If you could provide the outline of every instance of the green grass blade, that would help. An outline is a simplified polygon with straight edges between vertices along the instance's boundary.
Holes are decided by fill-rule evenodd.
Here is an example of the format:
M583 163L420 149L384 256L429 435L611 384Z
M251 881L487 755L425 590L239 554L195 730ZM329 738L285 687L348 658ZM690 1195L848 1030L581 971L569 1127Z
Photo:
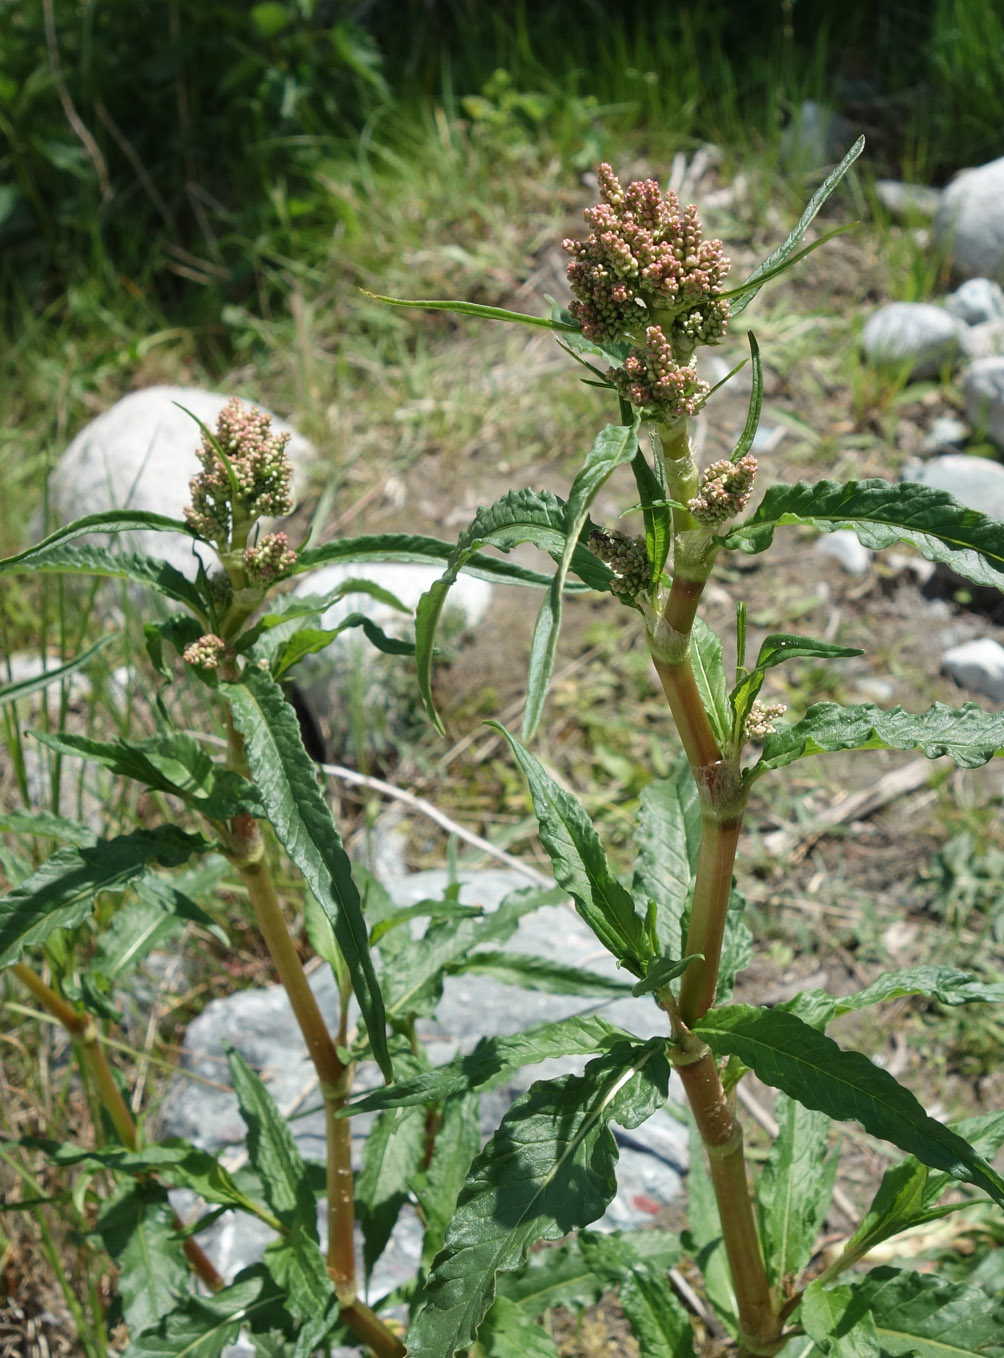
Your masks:
M901 542L915 547L927 560L942 563L974 583L1004 589L1004 529L999 522L959 503L947 492L912 482L891 483L878 477L845 483L825 480L817 483L800 482L792 486L780 485L771 486L752 516L726 533L721 540L725 547L754 555L770 546L776 528L788 525L809 525L828 533L843 528L854 532L864 545L877 550Z
M695 1028L716 1054L736 1056L766 1083L782 1090L790 1097L837 1120L856 1120L871 1134L890 1142L930 1166L982 1189L998 1204L1004 1206L1004 1180L961 1136L929 1117L911 1092L860 1053L841 1049L833 1040L788 1013L739 1005L710 1011Z
M318 785L315 766L304 749L295 714L271 676L249 665L240 682L220 685L231 706L234 722L243 739L250 772L274 831L330 921L352 979L354 993L364 1018L374 1057L386 1079L391 1079L384 1004L369 951L367 928L350 865L327 804Z
M542 317L537 317L493 306L446 299L440 300L402 299L371 293L363 289L364 294L372 299L401 307L444 311L452 313L543 328L564 333L578 334L581 328L578 324Z
M584 1074L538 1083L514 1103L491 1140L472 1166L444 1245L428 1281L426 1304L414 1321L406 1339L410 1358L447 1358L469 1347L495 1295L497 1274L519 1268L531 1245L540 1239L556 1239L601 1216L616 1190L615 1167L618 1154L609 1121L631 1128L650 1115L665 1099L669 1072L663 1042L657 1040L640 1047L622 1046L588 1065Z

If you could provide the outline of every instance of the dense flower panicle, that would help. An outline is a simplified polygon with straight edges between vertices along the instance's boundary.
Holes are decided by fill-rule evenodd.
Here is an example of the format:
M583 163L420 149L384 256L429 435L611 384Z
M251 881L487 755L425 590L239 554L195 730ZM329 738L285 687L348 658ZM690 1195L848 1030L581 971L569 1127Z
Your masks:
M615 576L611 592L621 597L631 599L649 588L652 569L643 537L632 537L615 530L606 530L597 528L591 532L588 541L589 549L611 568Z
M701 477L698 494L688 502L688 508L695 519L704 526L714 528L741 512L749 502L758 463L752 454L747 454L734 463L726 459L710 464Z
M765 736L773 733L775 729L774 721L782 716L787 706L783 703L764 704L758 700L754 700L744 722L744 735L751 740L763 740Z
M185 509L186 522L203 537L219 544L229 544L235 521L252 522L262 516L279 517L292 510L292 468L286 453L289 434L274 434L271 429L271 416L265 412L243 405L235 396L219 414L215 438L229 464L228 468L205 433L197 453L203 470L189 482L193 503Z
M696 343L715 343L724 335L729 314L729 302L720 296L731 265L719 239L703 240L700 220L694 204L681 209L678 197L672 190L663 195L655 180L636 181L623 188L610 166L602 163L597 172L602 202L583 213L592 230L586 241L564 240L561 246L573 258L566 271L574 297L571 309L586 337L600 343L638 334L639 326L656 318L667 331L667 339L688 356Z
M258 584L269 584L280 576L288 573L296 563L297 552L289 546L287 535L281 532L265 535L256 546L246 547L243 556L244 567L249 577Z
M212 670L217 669L223 660L226 649L226 642L220 637L214 634L205 634L185 649L182 657L185 663L201 669Z
M696 414L703 405L710 391L708 384L699 379L694 365L682 366L674 359L671 345L659 327L651 326L645 332L646 347L633 349L621 368L609 370L608 375L621 395L649 417L671 424Z

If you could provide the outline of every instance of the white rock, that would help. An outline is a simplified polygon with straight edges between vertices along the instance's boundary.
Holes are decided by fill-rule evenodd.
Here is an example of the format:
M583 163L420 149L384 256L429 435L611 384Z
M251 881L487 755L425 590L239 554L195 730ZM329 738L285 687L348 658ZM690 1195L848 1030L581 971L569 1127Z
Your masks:
M943 666L946 672L962 686L973 690L999 702L1004 702L1004 648L996 641L989 638L979 638L954 647L943 655Z
M1004 156L979 167L962 172L945 188L934 222L935 238L939 246L949 249L954 273L964 278L982 277L1004 281Z
M157 386L130 393L82 429L63 453L50 479L50 499L55 516L63 521L116 508L148 511L180 519L190 499L189 479L200 470L196 452L201 436L196 422L178 406L183 406L211 429L230 397L223 394L170 386ZM142 532L119 537L122 546L164 559L191 576L197 569L190 539L181 535ZM273 429L291 434L288 451L295 470L302 472L317 455L312 445L288 423L273 418Z
M363 612L385 630L400 634L410 628L414 612L422 596L443 573L442 566L414 563L374 562L337 562L299 578L292 592L298 596L328 596L349 580L364 580L389 593L404 606L406 613L362 591L344 595L326 609L321 618L321 626L328 629L336 627L350 612ZM492 591L491 584L462 572L447 595L446 608L457 610L468 625L480 621L487 611Z
M971 364L965 376L964 386L966 418L977 433L983 432L1000 447L1004 448L1004 357L995 356L978 359Z
M912 378L936 377L942 369L954 362L960 351L964 326L943 309L926 303L902 303L887 304L874 313L865 325L862 335L862 343L866 358L875 365L904 365Z
M877 180L874 186L876 197L892 218L898 220L922 218L928 220L933 218L941 199L941 192L928 186L891 180Z
M965 422L953 416L939 416L933 422L922 443L923 451L933 451L946 446L963 446L968 437L969 429Z
M872 559L872 552L862 544L851 530L838 530L820 537L815 544L815 549L819 554L835 560L850 574L860 576L867 573Z
M967 327L962 333L962 346L967 358L974 359L1004 356L1004 318L998 318Z
M973 326L1004 317L1004 289L992 279L980 277L969 279L945 299L946 310L966 325Z
M949 493L966 506L996 518L1004 519L1004 466L989 459L961 453L944 455L912 469L908 478Z

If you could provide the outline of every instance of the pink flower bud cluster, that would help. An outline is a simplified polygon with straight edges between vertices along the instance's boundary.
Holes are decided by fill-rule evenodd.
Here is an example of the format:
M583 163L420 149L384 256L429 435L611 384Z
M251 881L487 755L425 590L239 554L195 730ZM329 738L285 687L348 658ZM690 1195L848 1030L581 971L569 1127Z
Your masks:
M674 359L671 345L659 326L650 326L645 333L645 348L632 350L621 368L608 370L608 375L621 395L649 417L670 425L696 414L706 400L710 390L708 384L699 379L694 365L682 366Z
M264 535L256 546L246 547L243 556L244 567L250 579L258 584L269 584L280 576L288 574L297 561L297 552L289 546L287 535L282 532Z
M210 670L216 670L223 660L226 649L226 642L216 634L206 634L190 645L184 651L182 657L185 663L201 669Z
M710 464L701 477L698 494L688 502L688 508L695 519L706 527L715 528L742 511L749 502L758 463L752 454L747 454L734 463L725 459Z
M669 328L668 338L677 346L691 351L695 342L714 343L724 334L729 314L728 301L719 297L731 265L719 239L704 241L696 207L691 204L681 211L679 199L672 190L663 195L656 180L635 181L623 188L609 164L601 164L597 171L602 202L583 213L592 230L586 241L563 240L563 249L573 257L567 271L575 300L570 308L588 338L600 343L638 334L640 324L652 319Z
M192 504L185 509L186 522L203 537L220 545L229 544L235 521L252 522L262 516L276 517L289 513L293 504L291 486L292 468L286 453L289 434L275 435L271 430L271 416L265 412L243 405L235 396L219 414L215 439L229 463L229 469L207 436L203 435L197 455L204 470L190 481Z
M652 570L643 537L632 537L615 530L610 531L597 528L591 532L588 541L589 548L601 560L611 567L615 577L611 587L613 593L623 598L630 599L649 588Z
M744 722L744 734L747 739L754 740L762 740L775 730L774 721L782 716L786 709L786 705L782 703L764 704L758 700L754 700Z

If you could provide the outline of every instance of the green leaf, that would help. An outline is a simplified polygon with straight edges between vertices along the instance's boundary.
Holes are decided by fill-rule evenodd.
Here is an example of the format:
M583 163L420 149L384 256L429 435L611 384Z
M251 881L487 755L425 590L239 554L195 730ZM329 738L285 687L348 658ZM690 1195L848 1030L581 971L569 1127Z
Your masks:
M732 298L731 313L733 317L737 316L749 305L764 282L788 262L820 209L865 147L865 137L859 137L836 168L829 174L813 195L795 227L786 238L747 278L739 288L728 294Z
M517 1304L504 1297L498 1297L485 1319L478 1336L478 1347L485 1358L559 1358L558 1351L548 1331Z
M848 648L794 634L769 634L762 643L755 666L737 683L728 698L735 715L736 728L741 731L746 718L762 686L767 669L794 658L812 658L825 659L851 657L864 654L859 648Z
M442 1248L448 1226L473 1159L481 1147L482 1140L479 1122L480 1096L469 1091L448 1100L442 1108L431 1160L426 1168L414 1177L412 1185L426 1225L423 1241L420 1274L423 1278L428 1274L433 1259Z
M351 561L390 561L402 563L444 564L450 562L458 544L426 536L409 534L379 534L337 540L301 552L291 574L301 574L332 562ZM536 571L515 562L501 561L476 551L466 559L462 569L465 574L494 583L546 587L551 584L551 575ZM536 491L510 492L514 496L536 497ZM588 586L570 583L568 592L580 591ZM599 573L604 568L593 558ZM541 493L540 498L545 501L550 493ZM549 496L556 504L561 504L557 497Z
M15 702L64 679L84 668L97 653L119 634L108 632L81 654L66 662L29 678L0 685L0 706Z
M758 427L761 414L764 390L763 369L759 346L754 334L751 329L747 335L751 353L751 389L748 413L744 428L730 458L733 463L738 462L752 447Z
M696 784L686 760L679 760L665 778L654 781L642 792L637 820L635 839L637 849L632 892L636 900L655 901L655 926L660 952L671 956L685 947L684 919L700 846L701 834L701 811Z
M232 1284L211 1297L187 1296L163 1317L156 1329L141 1334L131 1333L127 1358L219 1358L225 1348L236 1340L241 1329L265 1322L277 1309L276 1289L271 1279L260 1265L242 1272Z
M572 1310L598 1303L605 1285L583 1253L582 1241L592 1233L581 1232L556 1247L539 1250L530 1254L524 1267L517 1272L500 1275L498 1279L498 1295L518 1304L528 1316L537 1317L552 1308L563 1307Z
M578 324L568 323L543 317L537 317L492 306L448 299L437 300L403 299L376 294L360 289L369 298L401 307L444 311L456 314L475 316L495 320L510 322L562 332L578 333L581 328Z
M41 867L0 901L0 969L18 961L24 949L45 941L56 929L75 927L90 913L95 899L101 892L120 890L147 872L153 862L173 868L211 847L202 837L184 833L171 824L148 830L139 830L108 840L98 840L91 846L67 846L57 851Z
M799 1317L806 1331L823 1353L834 1358L880 1358L880 1349L874 1316L863 1308L861 1299L849 1285L826 1289L814 1282L807 1287L802 1299Z
M133 885L134 892L140 899L157 904L165 913L198 926L211 934L225 947L229 946L230 941L225 930L200 908L187 892L180 889L174 880L167 880L153 872L138 879ZM228 866L223 858L217 858L215 862L203 863L197 873L182 875L183 884L194 890L215 891ZM192 877L190 885L186 877Z
M780 1094L774 1107L780 1133L770 1147L757 1189L761 1236L770 1282L779 1288L787 1280L794 1279L808 1263L818 1234L830 1203L839 1157L830 1147L828 1117Z
M764 739L762 758L751 772L753 776L784 766L805 756L848 749L919 749L930 759L947 756L962 767L976 768L1004 751L1004 713L987 712L971 702L956 710L938 702L920 714L908 713L901 706L886 710L871 704L847 706L824 702L812 705L801 720L791 725L781 725Z
M48 838L58 842L72 844L78 847L87 847L93 845L97 839L95 832L74 820L38 810L25 811L11 810L0 813L0 830L20 836Z
M721 540L724 546L753 554L770 546L776 528L783 525L812 525L827 533L841 529L853 530L864 545L877 550L901 542L914 546L926 560L944 563L956 573L978 584L1004 589L1004 536L998 521L962 505L946 492L911 482L892 483L878 478L842 483L826 480L816 483L800 482L793 486L777 485L770 487L752 517L731 529Z
M288 1122L284 1119L263 1082L236 1050L230 1048L226 1054L241 1115L248 1130L246 1145L250 1164L259 1177L269 1205L280 1223L291 1230L297 1222L305 1222L316 1240L315 1206L302 1159L294 1141Z
M587 522L589 508L598 492L615 468L634 457L638 447L637 434L640 417L636 415L631 425L606 425L598 434L571 486L564 516L564 546L553 581L539 613L532 638L522 734L524 739L530 739L537 726L550 681L561 620L564 586L580 536Z
M363 1265L365 1277L369 1279L373 1266L384 1250L402 1208L407 1201L411 1182L421 1167L426 1144L426 1114L424 1108L396 1107L381 1112L367 1135L363 1151L362 1168L356 1180L356 1211L363 1235Z
M749 965L753 954L753 936L747 920L747 907L745 898L733 883L730 893L719 966L715 1003L719 1005L730 1001L736 976Z
M639 992L629 984L584 968L557 963L538 955L486 950L472 953L447 968L452 974L487 975L502 983L548 993L577 995L594 998L615 999ZM677 964L682 969L685 964Z
M40 559L44 559L53 547L88 534L99 533L115 534L127 531L145 530L174 532L197 539L198 535L184 522L146 511L114 509L82 517L60 528L41 541L22 552L0 561L0 576L24 565L31 566Z
M339 1303L318 1244L312 1210L310 1222L300 1218L293 1222L286 1236L266 1247L264 1259L265 1265L283 1295L288 1309L300 1324L293 1358L309 1358L339 1324Z
M235 772L216 764L196 740L182 732L165 730L145 740L105 742L66 732L60 733L34 732L37 740L60 753L98 763L119 776L136 780L151 790L178 796L208 819L222 821L240 813L261 814L261 805L253 785Z
M623 1234L618 1232L602 1235L586 1231L581 1238L583 1255L608 1286L616 1288L619 1302L645 1358L682 1358L694 1352L694 1336L689 1317L667 1284L665 1258L656 1261L638 1249L640 1233ZM672 1252L669 1260L676 1262Z
M1004 1296L990 1297L983 1291L927 1273L923 1274L884 1268L874 1270L851 1286L857 1300L874 1318L882 1353L893 1355L913 1354L920 1358L1000 1358L1004 1353Z
M181 931L183 925L181 920L165 911L159 902L147 899L135 899L121 906L102 929L89 969L114 984L130 974L154 948L162 945Z
M415 643L390 636L371 619L362 613L355 612L346 616L336 628L330 629L299 627L287 638L276 637L274 647L257 643L251 653L256 658L269 659L273 677L280 678L307 655L315 654L328 648L334 640L348 630L360 628L373 647L383 653L397 655L411 655L415 653Z
M567 508L564 502L550 492L518 490L508 492L489 507L479 509L471 523L448 554L445 571L423 596L416 609L416 655L419 689L428 714L439 730L443 729L434 705L431 689L431 670L436 629L449 591L462 569L470 572L483 547L489 546L506 553L522 543L530 542L559 560L566 547ZM607 587L612 576L610 570L576 540L572 543L573 563L587 581L597 582L600 588ZM546 583L551 589L552 581L548 576Z
M645 530L646 551L652 568L650 584L655 585L660 579L670 551L672 539L672 517L668 505L656 503L665 499L665 487L639 447L631 461L642 507Z
M551 859L556 881L571 895L579 913L607 949L637 977L643 976L646 962L652 953L644 922L636 913L631 894L610 870L605 853L584 809L572 795L559 787L530 752L499 723L489 722L491 726L506 737L527 778L539 827L540 838Z
M444 1245L428 1281L426 1304L413 1322L406 1341L410 1358L450 1358L460 1349L469 1347L495 1295L497 1273L519 1268L531 1244L540 1239L556 1239L600 1216L615 1193L617 1147L608 1125L611 1119L626 1127L637 1126L665 1100L669 1073L664 1041L656 1040L642 1046L619 1046L587 1066L584 1074L536 1084L513 1104L492 1138L472 1166Z
M156 1325L175 1306L178 1293L185 1294L188 1277L188 1269L165 1188L147 1181L127 1184L103 1209L95 1227L103 1244L119 1270L118 1289L125 1321L135 1335Z
M244 739L249 771L277 836L332 924L338 946L352 976L353 991L363 1016L374 1057L386 1079L392 1078L383 1001L368 948L367 929L350 866L328 806L317 783L315 766L303 747L296 716L272 677L253 666L247 667L240 682L221 685L231 706L234 724Z
M0 574L73 574L122 579L145 588L152 589L164 597L183 604L201 617L205 614L206 604L197 586L173 566L161 559L127 551L122 552L91 544L59 545L7 571L5 563L0 563Z
M436 1068L365 1095L350 1106L349 1115L381 1108L436 1102L504 1077L517 1070L550 1058L594 1052L631 1037L597 1015L584 1015L531 1026L518 1034L480 1039L472 1051Z
M710 1011L694 1028L717 1055L735 1055L761 1079L807 1106L840 1120L856 1120L871 1134L889 1141L927 1164L982 1189L999 1204L1004 1206L1004 1179L957 1134L928 1116L912 1093L860 1053L842 1050L834 1041L791 1014L739 1005Z
M678 960L664 957L655 958L649 963L646 976L632 987L631 993L635 996L653 992L666 985L681 975L689 967L690 962L700 958L703 954L693 954Z
M690 658L698 691L719 745L722 749L728 744L732 727L732 716L722 655L722 643L716 633L699 617L694 620L691 637Z
M922 995L952 1007L975 1002L1001 1003L1004 999L1004 982L983 982L971 973L948 966L926 965L894 970L880 974L870 986L849 996L837 997L822 989L806 990L777 1007L797 1016L814 1027L824 1029L837 1017L889 999L910 995Z

